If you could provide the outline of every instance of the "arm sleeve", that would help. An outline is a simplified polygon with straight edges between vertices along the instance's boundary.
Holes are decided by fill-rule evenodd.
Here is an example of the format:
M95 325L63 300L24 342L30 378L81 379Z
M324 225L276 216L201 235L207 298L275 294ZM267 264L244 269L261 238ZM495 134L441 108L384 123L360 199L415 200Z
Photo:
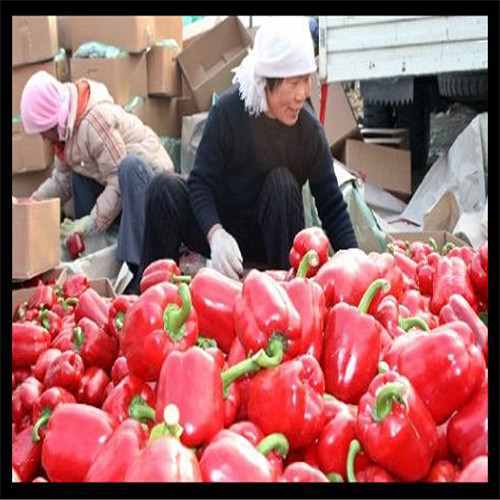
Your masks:
M32 195L36 199L40 200L52 198L61 198L61 205L63 204L71 198L71 169L56 156L55 157L54 168L50 177L43 182Z
M210 110L204 130L196 155L194 167L189 177L188 182L190 201L194 215L206 237L209 230L214 224L221 224L216 206L215 194L218 185L223 181L224 167L226 159L226 145L229 138L230 131L219 104L215 104Z
M327 235L334 250L353 248L357 248L358 245L352 224L346 205L333 168L333 159L323 129L318 127L318 138L313 156L313 165L309 179L311 191L314 197L323 228Z
M98 197L90 215L94 220L97 233L104 231L109 227L120 212L121 208L121 199L118 174L119 165L126 155L126 151L125 144L117 129L105 118L103 114L97 112L88 117L89 123L87 141L90 156L97 163L98 167L106 182L105 188L102 193Z

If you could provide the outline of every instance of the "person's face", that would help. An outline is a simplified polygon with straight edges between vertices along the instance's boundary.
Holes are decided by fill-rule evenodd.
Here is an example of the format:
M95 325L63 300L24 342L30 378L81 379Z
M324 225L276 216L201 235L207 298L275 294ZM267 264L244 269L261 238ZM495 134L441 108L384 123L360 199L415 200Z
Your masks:
M59 138L57 130L57 126L56 126L51 129L47 131L41 133L42 138L51 142L56 142L60 139Z
M299 113L303 107L306 99L311 95L311 83L310 74L294 77L284 78L282 82L276 86L272 91L266 88L266 92L269 116L278 120L288 126L293 126L297 121Z

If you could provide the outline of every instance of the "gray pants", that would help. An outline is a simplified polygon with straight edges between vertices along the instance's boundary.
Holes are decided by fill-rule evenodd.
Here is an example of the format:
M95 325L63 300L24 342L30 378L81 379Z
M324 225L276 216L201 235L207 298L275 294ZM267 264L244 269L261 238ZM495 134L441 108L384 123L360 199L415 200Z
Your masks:
M141 260L143 238L145 222L145 196L147 188L154 175L153 170L139 158L133 155L127 155L119 166L119 184L121 195L122 209L121 216L112 224L119 224L117 248L117 259L137 266ZM95 204L97 198L105 188L92 179L73 172L72 179L75 217L80 218L90 213Z

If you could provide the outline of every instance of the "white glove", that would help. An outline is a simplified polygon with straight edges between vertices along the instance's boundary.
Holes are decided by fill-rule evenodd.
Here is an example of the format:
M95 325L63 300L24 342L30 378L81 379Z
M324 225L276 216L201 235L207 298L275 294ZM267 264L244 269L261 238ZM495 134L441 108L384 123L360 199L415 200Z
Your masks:
M210 236L209 242L211 251L211 259L213 268L225 275L238 281L243 272L242 256L237 242L232 235L231 235L221 227L217 227Z
M60 235L61 239L65 240L72 234L76 232L81 232L84 236L94 232L95 228L94 221L90 214L79 219L74 220L65 219L61 225L60 230Z

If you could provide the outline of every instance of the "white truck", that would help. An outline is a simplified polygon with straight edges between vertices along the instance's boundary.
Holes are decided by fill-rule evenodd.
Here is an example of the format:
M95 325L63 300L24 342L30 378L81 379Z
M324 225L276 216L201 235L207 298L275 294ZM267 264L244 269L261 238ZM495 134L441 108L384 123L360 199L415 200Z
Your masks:
M480 111L487 109L488 91L488 16L319 16L319 76L323 82L359 81L364 104L363 126L371 128L409 128L411 154L414 190L425 174L429 144L430 124L430 112L442 109L443 99L467 102Z

